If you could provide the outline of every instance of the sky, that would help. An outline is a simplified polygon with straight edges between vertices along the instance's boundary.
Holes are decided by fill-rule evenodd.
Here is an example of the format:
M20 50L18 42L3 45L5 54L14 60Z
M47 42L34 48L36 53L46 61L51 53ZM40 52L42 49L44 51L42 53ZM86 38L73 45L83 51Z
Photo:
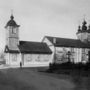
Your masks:
M19 30L20 30L19 34L20 40L29 41L40 41L42 40L44 36L52 36L66 38L72 38L77 39L76 34L78 27L79 24L82 25L82 22L84 18L85 18L89 25L90 23L90 0L0 0L0 43L0 50L4 49L5 43L6 42L5 35L5 28L4 28L6 24L10 19L11 14L11 10L13 10L14 19L20 27Z

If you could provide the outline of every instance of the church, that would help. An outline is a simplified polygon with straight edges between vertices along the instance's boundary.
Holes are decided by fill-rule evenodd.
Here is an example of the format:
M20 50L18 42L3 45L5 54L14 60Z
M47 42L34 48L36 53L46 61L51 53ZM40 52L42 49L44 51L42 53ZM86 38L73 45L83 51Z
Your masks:
M42 42L25 41L20 41L19 38L19 29L20 25L19 25L15 22L14 17L15 16L11 15L10 19L7 23L5 27L6 31L6 41L5 52L5 56L6 64L12 66L16 66L14 67L19 66L20 66L20 63L22 63L22 66L28 67L31 66L29 67L44 66L48 66L51 61L51 56L52 52L49 47L48 47L46 43Z
M51 57L52 57L53 62L58 63L63 63L69 61L75 63L76 63L80 62L85 63L90 61L90 24L87 28L87 22L84 20L81 27L80 25L78 28L77 34L76 32L77 38L77 39L62 38L58 37L45 36L42 41L43 42L47 43L48 46L52 51L53 52Z
M15 67L20 65L20 61L22 63L23 67L34 67L45 66L49 66L50 63L63 63L68 61L76 63L80 62L85 63L90 61L90 24L89 26L85 25L88 23L84 20L81 27L80 25L76 34L77 35L77 39L62 38L58 37L46 36L43 38L41 42L25 41L20 41L19 38L19 29L20 25L19 25L15 22L13 14L12 16L11 14L10 19L7 23L5 27L6 31L6 42L5 51L5 56L6 64L11 66L15 66Z

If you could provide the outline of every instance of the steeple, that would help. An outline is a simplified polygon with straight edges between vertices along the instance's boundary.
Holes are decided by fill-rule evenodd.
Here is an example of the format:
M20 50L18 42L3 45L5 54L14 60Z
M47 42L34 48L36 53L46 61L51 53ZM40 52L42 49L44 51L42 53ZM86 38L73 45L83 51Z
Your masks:
M82 31L81 30L81 26L79 24L78 28L78 32Z
M19 27L21 25L19 25L15 22L13 14L11 14L10 19L7 23L5 27L6 28L9 26L15 27Z
M14 18L13 14L12 13L10 17L12 21Z
M88 32L86 24L87 24L86 20L84 19L82 23L82 26L79 25L78 28L78 30L76 34L78 39L82 41L82 42L86 42L87 40L87 34Z
M13 10L11 10L11 16L10 17L12 21L14 18L13 14Z
M86 31L87 29L86 23L87 25L87 23L85 19L84 20L82 24L82 31Z
M10 48L12 48L12 50L18 50L19 40L19 28L20 24L19 26L14 19L13 13L12 15L11 13L10 19L7 23L5 27L6 31L6 45Z

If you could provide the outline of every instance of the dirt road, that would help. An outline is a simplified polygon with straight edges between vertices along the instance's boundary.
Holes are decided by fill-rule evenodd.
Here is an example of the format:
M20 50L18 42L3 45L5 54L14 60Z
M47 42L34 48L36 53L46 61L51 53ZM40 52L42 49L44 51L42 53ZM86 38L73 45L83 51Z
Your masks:
M22 69L12 69L8 70L2 70L2 72L19 81L22 82L28 86L32 87L32 90L73 90L73 89L75 86L73 83L67 80L63 79L59 79L52 77L42 74L39 73L35 71L24 69L20 70Z

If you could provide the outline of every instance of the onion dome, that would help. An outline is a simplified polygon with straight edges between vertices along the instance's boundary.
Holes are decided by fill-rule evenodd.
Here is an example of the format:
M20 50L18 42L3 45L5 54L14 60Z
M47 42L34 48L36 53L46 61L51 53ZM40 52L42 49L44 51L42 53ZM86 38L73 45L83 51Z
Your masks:
M81 31L81 26L79 24L78 28L78 32Z
M78 32L75 34L81 33L81 26L79 24L78 28Z
M87 29L86 23L87 25L87 23L84 19L84 22L82 24L82 31L86 31Z
M17 24L14 20L14 16L12 15L11 14L10 19L7 23L5 27L5 28L9 26L18 27L20 26L18 25Z

